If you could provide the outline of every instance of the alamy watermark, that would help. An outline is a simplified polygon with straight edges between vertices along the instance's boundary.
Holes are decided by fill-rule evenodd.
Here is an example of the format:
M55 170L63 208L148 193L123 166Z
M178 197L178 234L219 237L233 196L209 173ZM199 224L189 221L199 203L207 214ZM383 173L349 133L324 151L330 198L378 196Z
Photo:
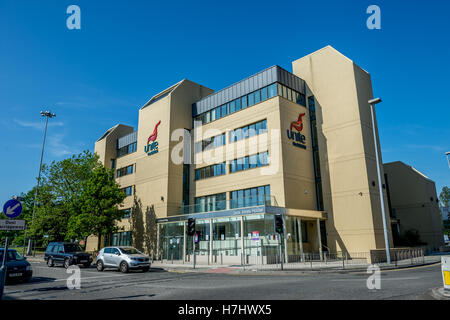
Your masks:
M380 269L378 265L370 265L367 269L367 274L371 274L368 278L366 282L366 285L369 290L380 290L381 288L381 274Z
M66 284L68 289L72 290L75 289L81 289L81 271L79 267L75 265L72 265L67 268L66 273L72 274L67 278Z
M67 18L66 23L66 25L69 30L71 30L75 29L80 30L81 28L81 10L79 6L75 5L71 5L67 7L66 13L71 15Z
M366 22L367 28L370 30L379 29L377 30L381 29L381 10L379 6L375 5L371 5L367 8L366 13L370 15Z

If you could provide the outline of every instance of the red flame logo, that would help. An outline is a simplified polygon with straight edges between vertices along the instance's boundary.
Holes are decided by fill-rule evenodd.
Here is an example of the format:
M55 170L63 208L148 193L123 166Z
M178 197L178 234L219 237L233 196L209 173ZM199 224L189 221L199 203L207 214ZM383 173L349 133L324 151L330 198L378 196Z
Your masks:
M299 116L297 121L295 121L291 122L290 130L292 131L294 127L298 132L301 132L303 130L303 126L302 119L305 115L305 113L301 113Z
M150 144L151 140L152 142L155 141L157 138L157 128L161 122L160 120L155 126L153 133L149 136L147 144Z

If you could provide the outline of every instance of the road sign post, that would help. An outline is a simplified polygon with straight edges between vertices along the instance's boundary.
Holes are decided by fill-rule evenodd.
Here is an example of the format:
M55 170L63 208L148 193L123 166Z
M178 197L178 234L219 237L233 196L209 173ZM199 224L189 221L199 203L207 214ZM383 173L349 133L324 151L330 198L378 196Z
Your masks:
M0 300L1 300L3 296L5 281L6 281L7 265L6 267L8 248L8 237L6 237L5 242L4 252L3 257L2 264L0 268Z

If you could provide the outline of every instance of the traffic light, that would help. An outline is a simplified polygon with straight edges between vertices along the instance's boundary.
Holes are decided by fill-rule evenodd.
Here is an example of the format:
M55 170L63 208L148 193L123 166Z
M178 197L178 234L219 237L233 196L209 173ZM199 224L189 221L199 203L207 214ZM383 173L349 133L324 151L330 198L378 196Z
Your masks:
M190 236L194 236L195 234L195 219L193 218L189 218L188 220L187 231L187 235Z
M275 215L275 232L279 234L283 234L283 219L281 215Z

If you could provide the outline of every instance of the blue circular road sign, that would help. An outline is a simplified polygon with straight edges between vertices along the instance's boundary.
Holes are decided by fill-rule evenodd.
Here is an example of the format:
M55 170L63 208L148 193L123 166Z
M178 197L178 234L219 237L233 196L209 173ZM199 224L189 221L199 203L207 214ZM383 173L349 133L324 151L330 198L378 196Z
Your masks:
M3 213L9 218L15 218L19 216L21 214L22 210L22 206L20 202L16 200L13 199L6 202L3 207Z

